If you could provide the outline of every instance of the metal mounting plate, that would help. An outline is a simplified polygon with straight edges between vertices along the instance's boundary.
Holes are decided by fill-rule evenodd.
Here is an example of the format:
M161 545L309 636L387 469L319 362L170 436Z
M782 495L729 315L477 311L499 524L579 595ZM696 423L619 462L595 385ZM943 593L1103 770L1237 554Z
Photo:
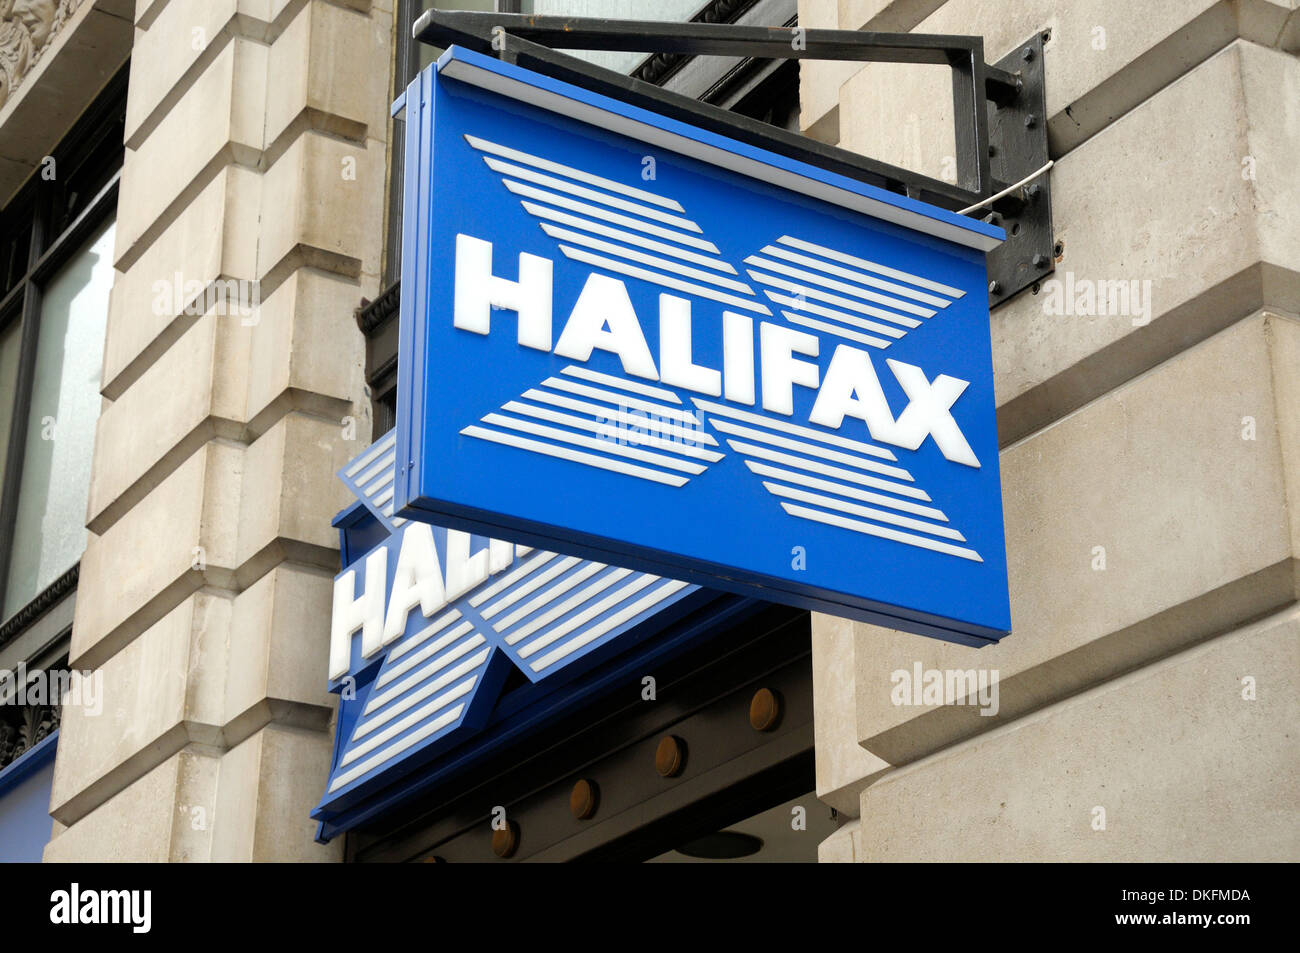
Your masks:
M1054 244L1051 206L1050 173L1044 173L1010 196L995 203L986 219L1006 230L1006 241L987 255L990 308L1047 277L1055 269ZM995 179L1010 183L1019 182L1048 162L1043 46L1047 33L1034 35L995 65L1020 76L1022 83L1018 97L1002 107L988 102L992 174Z

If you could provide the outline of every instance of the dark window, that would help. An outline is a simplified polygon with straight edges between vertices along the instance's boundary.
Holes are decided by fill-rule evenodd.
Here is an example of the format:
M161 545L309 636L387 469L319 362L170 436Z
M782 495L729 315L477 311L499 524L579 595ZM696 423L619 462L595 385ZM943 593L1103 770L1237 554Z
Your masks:
M73 592L86 538L85 516L96 425L101 407L99 388L109 295L113 280L113 243L118 178L122 166L127 74L125 65L59 144L0 212L0 434L0 652Z

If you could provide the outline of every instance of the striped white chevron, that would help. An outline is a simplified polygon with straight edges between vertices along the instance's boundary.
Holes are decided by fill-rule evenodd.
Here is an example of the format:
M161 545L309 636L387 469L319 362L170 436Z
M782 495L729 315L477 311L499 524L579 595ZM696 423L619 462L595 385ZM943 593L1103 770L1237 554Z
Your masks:
M781 313L790 323L869 347L884 349L965 294L958 288L787 235L745 259L749 276L764 289L766 296L781 309Z
M357 712L327 784L331 795L424 746L447 738L470 719L482 718L497 699L484 685L499 684L507 658L533 681L540 681L620 636L647 615L691 594L697 587L678 581L516 544L513 562L430 616L385 649L373 682L343 702L344 710ZM695 419L673 393L576 367L567 369L560 386L541 385L542 398L509 402L505 408L523 422L573 427L585 434L597 429L573 422L601 416L636 427L648 446L669 448L675 460L719 460L723 455L694 445L717 446L716 440L684 424ZM343 467L339 474L347 486L390 531L407 521L391 517L396 441L392 430ZM645 419L636 411L670 409L675 416ZM607 394L629 408L621 411L598 403ZM531 433L503 427L502 435ZM533 434L540 443L551 437Z
M391 531L403 525L407 520L393 516L393 498L396 467L396 430L391 430L341 469L338 475L347 488L356 496L387 529Z
M725 435L728 445L742 456L748 469L762 480L764 488L778 499L784 511L792 516L948 555L983 562L977 551L962 545L966 537L948 525L949 519L914 482L914 477L900 465L892 451L873 444L707 400L692 399L714 429Z
M784 235L743 261L753 285L747 283L675 200L467 133L466 139L570 260L761 315L773 314L753 290L756 285L790 323L861 346L884 350L964 295L963 291L937 281L792 236ZM955 529L888 449L694 397L694 404L791 516L966 559L982 560ZM716 441L672 391L571 365L460 432L464 435L680 488L722 458ZM518 619L506 635L527 647L547 632Z
M704 432L699 415L684 406L673 391L571 365L560 374L547 379L460 432L466 436L678 488L723 458L716 439Z
M469 621L461 619L458 611L452 608L433 619L428 625L394 645L387 654L329 786L330 792L336 791L416 745L454 728L459 722L491 658L493 645Z
M558 242L560 251L569 259L612 273L642 280L675 291L764 315L772 314L750 285L739 278L735 268L720 257L719 248L702 236L702 231L677 201L504 145L466 134L467 143L480 152L489 168L500 175L507 190L520 197L523 208L538 221L543 231Z
M521 668L540 677L607 637L610 633L687 588L686 583L573 557L562 557L552 553L539 552L491 590L483 593L478 604L482 617L503 640L503 648Z
M645 614L661 608L692 588L686 583L569 556L519 546L515 564L483 582L455 604L443 609L416 630L390 645L328 785L334 793L421 743L441 738L457 729L464 720L496 650L501 650L532 680L540 680L616 637Z

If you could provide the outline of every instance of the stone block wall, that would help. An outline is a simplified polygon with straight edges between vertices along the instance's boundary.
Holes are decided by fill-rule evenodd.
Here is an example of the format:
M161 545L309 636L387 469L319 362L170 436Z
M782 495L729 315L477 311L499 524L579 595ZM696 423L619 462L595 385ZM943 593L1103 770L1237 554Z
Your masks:
M308 812L322 793L332 742L333 698L325 690L332 574L338 569L337 538L329 520L348 500L333 473L372 437L363 371L365 346L352 311L380 291L393 33L392 0L137 0L112 292L87 524L92 532L82 563L70 662L103 672L104 712L95 718L71 709L62 727L51 808L56 823L46 860L339 860L342 842L317 846Z
M800 20L808 26L982 35L989 63L1044 32L1053 209L1059 251L1052 280L997 307L991 316L1014 633L996 647L975 650L830 617L814 617L818 794L841 813L845 825L820 847L822 860L1295 860L1300 858L1300 808L1291 794L1300 780L1298 593L1300 589L1300 146L1300 11L1296 0L1168 0L1134 7L1118 0L800 0ZM805 63L801 73L801 125L807 135L933 175L952 167L946 71L885 65ZM912 704L896 689L919 665L921 672L996 671L997 710L966 693L936 704ZM1130 293L1127 305L1108 293L1121 282Z

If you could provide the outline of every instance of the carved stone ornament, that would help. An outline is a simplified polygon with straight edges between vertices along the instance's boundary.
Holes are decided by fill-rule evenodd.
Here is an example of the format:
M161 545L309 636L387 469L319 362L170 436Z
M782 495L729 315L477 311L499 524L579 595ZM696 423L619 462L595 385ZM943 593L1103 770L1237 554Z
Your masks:
M59 728L62 712L61 705L56 703L38 703L23 705L0 705L0 770L12 763Z
M0 109L4 105L38 61L55 36L84 0L0 0Z

